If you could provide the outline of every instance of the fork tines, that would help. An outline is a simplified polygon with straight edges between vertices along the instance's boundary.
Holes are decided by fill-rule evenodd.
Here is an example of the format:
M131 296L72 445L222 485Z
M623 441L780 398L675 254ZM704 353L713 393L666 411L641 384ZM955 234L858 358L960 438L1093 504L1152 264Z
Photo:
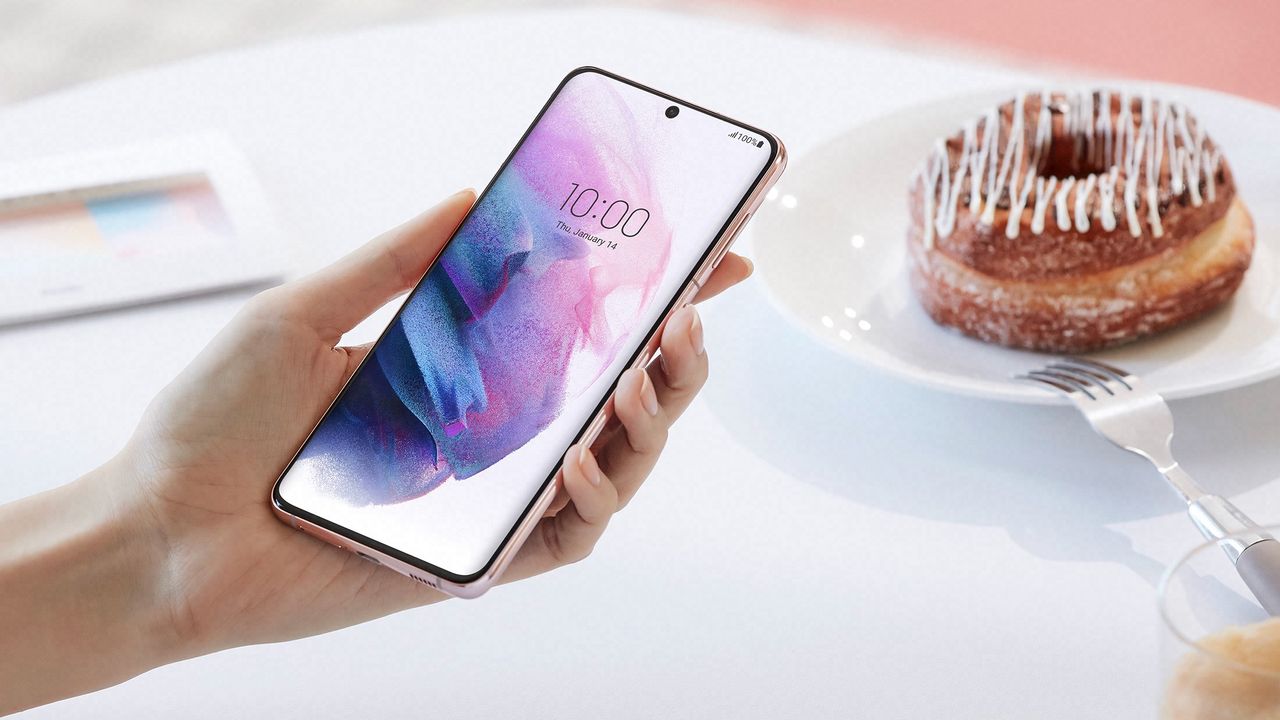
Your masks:
M1093 401L1104 395L1111 396L1134 389L1137 378L1126 371L1098 361L1072 357L1050 363L1041 369L1033 370L1015 378L1037 383L1074 399L1079 399L1082 395Z

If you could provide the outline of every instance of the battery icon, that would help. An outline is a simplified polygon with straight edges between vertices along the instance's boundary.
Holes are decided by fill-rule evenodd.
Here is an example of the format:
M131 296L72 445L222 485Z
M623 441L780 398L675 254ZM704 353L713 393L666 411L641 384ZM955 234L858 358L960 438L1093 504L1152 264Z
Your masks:
M757 142L757 147L763 147L765 141L761 140Z

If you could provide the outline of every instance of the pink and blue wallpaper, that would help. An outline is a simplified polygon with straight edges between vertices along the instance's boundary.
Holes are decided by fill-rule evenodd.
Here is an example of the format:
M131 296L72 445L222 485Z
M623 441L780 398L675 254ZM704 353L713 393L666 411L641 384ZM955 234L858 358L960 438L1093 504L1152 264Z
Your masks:
M600 73L585 70L568 78L424 279L281 480L278 494L288 505L457 575L468 576L486 567L644 339L772 158L772 149L744 127L687 105L671 113L672 100Z
M638 135L634 113L605 79L587 74L567 84L471 214L301 454L298 461L314 460L313 483L357 506L397 503L426 495L447 481L466 482L525 444L556 419L568 400L587 389L621 352L633 349L627 341L645 316L670 260L672 235L650 183L652 148Z

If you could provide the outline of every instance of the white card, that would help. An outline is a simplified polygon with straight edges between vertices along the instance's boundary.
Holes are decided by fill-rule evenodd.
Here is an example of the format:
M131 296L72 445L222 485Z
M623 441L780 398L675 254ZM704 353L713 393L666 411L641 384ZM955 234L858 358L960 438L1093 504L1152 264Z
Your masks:
M0 325L109 308L272 280L281 276L277 229L262 191L245 158L220 134L201 134L96 152L56 157L0 166Z

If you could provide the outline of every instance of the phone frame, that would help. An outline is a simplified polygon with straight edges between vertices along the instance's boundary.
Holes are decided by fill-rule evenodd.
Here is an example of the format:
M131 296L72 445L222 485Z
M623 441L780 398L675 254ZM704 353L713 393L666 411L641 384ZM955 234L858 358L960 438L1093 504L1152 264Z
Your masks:
M286 524L405 575L418 582L457 597L472 598L482 595L497 581L556 497L556 478L564 461L557 462L493 555L481 569L469 575L459 575L288 503L279 492L281 483L317 429L346 392L350 377L274 482L270 493L272 510ZM771 133L685 101L592 65L573 69L559 83L458 226L463 225L493 186L568 82L579 74L594 73L629 85L690 110L702 112L747 131L767 141L771 147L769 160L725 221L701 257L623 369L619 372L589 418L583 423L571 445L581 442L593 445L612 413L612 400L619 379L626 370L647 365L657 351L662 329L671 315L694 298L786 165L786 150L780 140ZM404 308L404 304L373 345L375 349ZM374 356L369 352L351 378ZM422 278L406 298L405 305L421 286ZM424 273L423 280L443 253L444 248Z

